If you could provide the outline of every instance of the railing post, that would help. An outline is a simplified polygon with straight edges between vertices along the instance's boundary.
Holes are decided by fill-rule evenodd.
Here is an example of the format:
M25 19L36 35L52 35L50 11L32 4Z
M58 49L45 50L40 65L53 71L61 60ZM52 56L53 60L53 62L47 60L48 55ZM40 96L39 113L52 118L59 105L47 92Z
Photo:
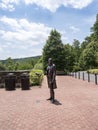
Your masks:
M73 74L73 77L75 77L75 71Z
M80 72L78 72L78 77L80 80Z
M90 75L88 71L88 82L90 82Z
M97 84L97 74L95 74L95 84Z
M84 79L84 71L83 73L83 81Z
M77 78L77 75L75 71L75 78Z

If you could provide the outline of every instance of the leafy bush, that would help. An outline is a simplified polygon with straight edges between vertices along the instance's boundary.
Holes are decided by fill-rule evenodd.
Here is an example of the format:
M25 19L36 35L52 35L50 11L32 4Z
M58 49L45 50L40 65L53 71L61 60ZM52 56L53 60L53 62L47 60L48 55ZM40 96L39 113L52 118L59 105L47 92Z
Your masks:
M43 69L43 64L41 63L37 63L36 65L35 63L34 69L44 70Z
M76 72L80 70L80 67L78 65L74 65L73 68L73 72Z
M34 69L30 72L29 76L30 74L30 84L34 86L35 85L41 85L43 78L44 75L42 70Z
M94 74L98 74L98 69L91 69L86 72L88 72Z

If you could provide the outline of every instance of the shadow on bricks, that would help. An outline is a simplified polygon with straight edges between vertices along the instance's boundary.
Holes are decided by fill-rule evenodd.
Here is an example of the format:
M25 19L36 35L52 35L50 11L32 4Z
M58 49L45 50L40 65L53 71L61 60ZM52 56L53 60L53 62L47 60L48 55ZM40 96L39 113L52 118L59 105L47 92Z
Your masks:
M56 98L54 104L55 105L62 105Z

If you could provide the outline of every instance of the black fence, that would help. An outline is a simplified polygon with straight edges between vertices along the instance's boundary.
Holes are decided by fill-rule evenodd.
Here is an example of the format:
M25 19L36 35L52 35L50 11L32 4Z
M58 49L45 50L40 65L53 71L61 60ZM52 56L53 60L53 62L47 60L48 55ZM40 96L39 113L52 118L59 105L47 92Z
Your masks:
M96 86L98 83L98 75L96 74L87 73L86 71L81 71L77 72L71 72L70 75L71 76L79 79L86 80L89 82L95 82Z

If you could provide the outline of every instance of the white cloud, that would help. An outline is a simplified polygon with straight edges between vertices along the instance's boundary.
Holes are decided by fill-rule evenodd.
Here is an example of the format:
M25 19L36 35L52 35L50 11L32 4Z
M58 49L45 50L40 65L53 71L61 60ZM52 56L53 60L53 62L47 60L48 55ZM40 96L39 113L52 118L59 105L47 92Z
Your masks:
M25 2L25 4L33 4L33 3L37 5L43 7L41 8L45 8L51 11L51 12L55 12L59 7L63 5L63 6L67 7L65 6L72 6L74 8L81 9L87 6L92 2L95 0L85 0L87 1L83 0L39 0L41 1L37 0L24 0Z
M0 48L0 52L3 52L3 50L1 46Z
M12 57L13 58L29 56L40 55L42 53L42 49L44 45L45 44L48 37L52 28L40 23L29 22L28 20L24 19L15 19L9 18L5 16L4 16L0 18L0 59L4 59L8 57ZM65 44L67 40L66 35L66 31L56 30L61 33L62 37L62 40Z
M66 31L60 30L59 33L60 31L62 41L64 44L68 42L68 39Z
M58 7L61 6L61 1L59 0L39 0L41 1L37 0L24 0L25 2L25 4L35 4L42 7L43 8L45 8L51 11L51 12L55 12Z
M14 4L15 5L16 5L20 3L21 2L23 2L27 5L32 4L36 4L36 5L49 10L52 12L55 12L59 7L63 5L63 6L67 7L65 6L70 6L74 8L81 9L87 6L92 2L95 0L1 0L0 7L4 9L9 9L7 10L13 11L15 8Z
M23 43L27 44L30 43L28 44L32 43L32 45L39 44L44 42L51 29L51 28L48 27L43 24L39 23L38 24L36 23L31 23L25 19L19 19L21 20L8 18L5 16L1 18L0 17L0 22L3 23L4 27L3 25L4 30L1 30L0 33L1 35L2 33L1 38L4 39L6 41L10 41L14 43L15 42L22 44ZM5 29L8 28L8 30Z
M70 26L69 29L71 29L73 33L76 33L80 31L80 29L74 26Z
M10 53L12 50L17 51L15 50L21 51L20 53L24 50L26 51L27 49L28 54L26 55L32 55L29 51L36 46L38 46L39 47L44 45L49 34L52 28L40 23L36 23L30 22L25 19L15 19L9 18L5 16L0 18L0 48L1 46L0 51L1 49L4 50L10 50ZM2 57L0 53L0 58ZM14 57L14 52L13 55L12 57ZM35 51L38 49L37 47ZM42 48L43 47L39 48L42 49ZM38 55L40 53L39 51ZM11 55L11 53L9 54ZM3 56L3 53L2 54Z
M70 5L74 8L81 9L87 6L95 0L67 0L67 1L67 4L68 5ZM66 2L64 4L66 5ZM64 0L62 1L66 1Z
M10 11L16 10L15 9L14 5L16 4L16 5L21 1L19 0L1 0L0 4L0 8L7 10L5 9L8 9Z

